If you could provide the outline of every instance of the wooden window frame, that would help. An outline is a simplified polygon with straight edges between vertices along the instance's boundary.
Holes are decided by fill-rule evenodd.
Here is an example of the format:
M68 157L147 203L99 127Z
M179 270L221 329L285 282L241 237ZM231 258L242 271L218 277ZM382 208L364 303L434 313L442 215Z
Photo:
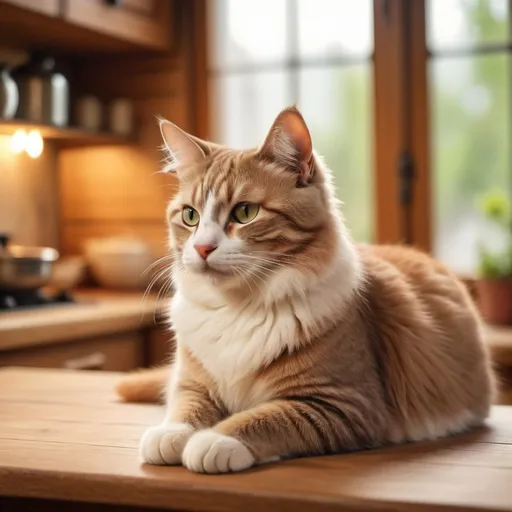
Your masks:
M375 47L374 70L375 106L375 141L376 239L377 243L409 243L427 251L431 250L431 192L429 150L429 114L427 82L427 60L424 0L374 0L374 27ZM412 176L403 175L412 171Z

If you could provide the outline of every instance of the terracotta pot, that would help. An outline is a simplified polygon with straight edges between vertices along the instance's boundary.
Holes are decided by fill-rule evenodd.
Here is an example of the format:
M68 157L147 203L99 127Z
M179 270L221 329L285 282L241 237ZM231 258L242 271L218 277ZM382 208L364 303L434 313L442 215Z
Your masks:
M495 324L512 324L512 278L506 278L496 279L484 278L477 281L476 285L477 297L477 301L482 315L487 322Z

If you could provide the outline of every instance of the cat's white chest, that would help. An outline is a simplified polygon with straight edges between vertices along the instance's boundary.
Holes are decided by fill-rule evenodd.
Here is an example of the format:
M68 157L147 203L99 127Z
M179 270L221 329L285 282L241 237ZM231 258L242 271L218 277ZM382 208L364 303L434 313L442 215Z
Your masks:
M240 307L224 306L216 308L208 308L189 301L177 294L173 300L171 308L171 315L179 343L187 347L200 362L216 383L222 399L232 412L245 409L268 398L268 391L263 383L253 379L254 373L274 360L285 350L293 350L293 345L299 342L296 331L296 323L291 310L269 311L250 303Z

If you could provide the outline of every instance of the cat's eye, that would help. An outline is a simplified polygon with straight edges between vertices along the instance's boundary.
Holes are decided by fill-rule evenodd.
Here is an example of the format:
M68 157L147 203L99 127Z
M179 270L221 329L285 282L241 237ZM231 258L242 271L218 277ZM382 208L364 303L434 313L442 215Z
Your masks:
M188 226L192 227L197 225L199 223L200 217L198 211L193 208L189 206L185 206L182 211L182 219L184 223Z
M259 205L251 203L240 203L234 207L231 213L231 219L236 222L243 224L245 224L253 220L257 215L259 211Z

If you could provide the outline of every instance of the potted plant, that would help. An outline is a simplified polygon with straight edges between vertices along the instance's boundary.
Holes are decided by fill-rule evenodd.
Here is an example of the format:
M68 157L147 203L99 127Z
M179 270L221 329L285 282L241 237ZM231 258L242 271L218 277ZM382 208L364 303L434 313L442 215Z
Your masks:
M512 236L511 207L509 197L501 192L494 192L486 195L482 203L482 210L487 220L502 236L500 248L489 248L484 244L480 244L479 278L476 284L477 298L479 307L484 319L490 323L499 324L512 324Z

